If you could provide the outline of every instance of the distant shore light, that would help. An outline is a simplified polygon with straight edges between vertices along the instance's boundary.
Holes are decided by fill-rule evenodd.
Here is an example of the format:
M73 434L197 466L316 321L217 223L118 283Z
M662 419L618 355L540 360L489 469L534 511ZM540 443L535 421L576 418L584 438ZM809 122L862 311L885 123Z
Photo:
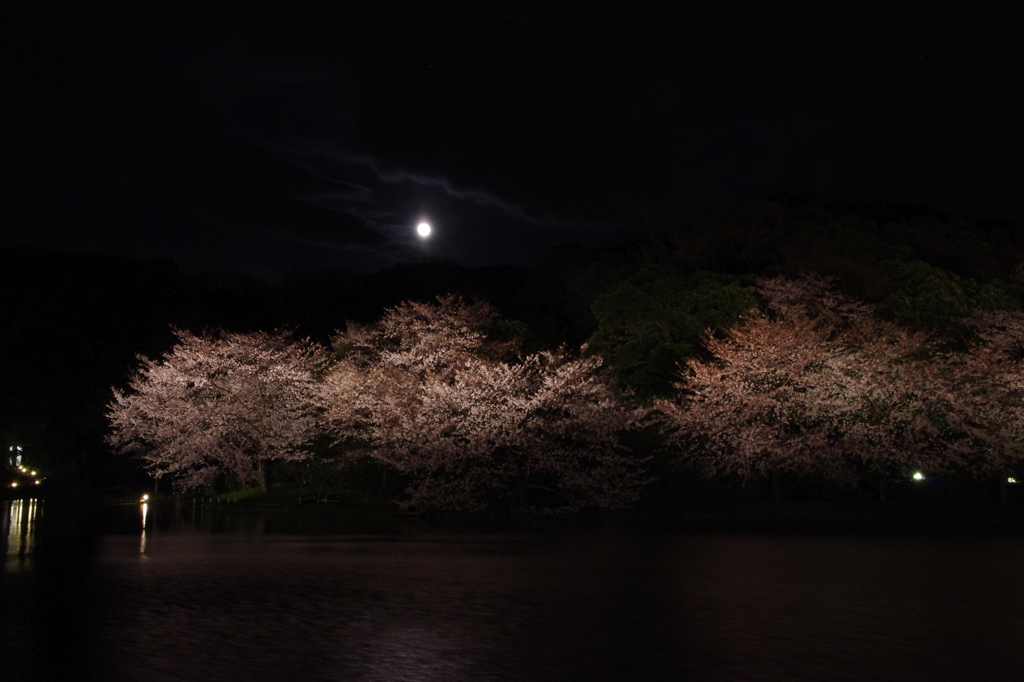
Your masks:
M913 479L919 481L924 479L925 478L922 472L915 472L913 475Z

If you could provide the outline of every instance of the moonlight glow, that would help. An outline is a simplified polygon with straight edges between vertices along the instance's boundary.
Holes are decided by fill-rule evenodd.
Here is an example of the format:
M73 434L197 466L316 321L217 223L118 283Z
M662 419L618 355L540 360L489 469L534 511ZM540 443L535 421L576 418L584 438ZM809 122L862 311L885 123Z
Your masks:
M416 230L419 236L424 238L430 235L431 231L431 227L429 223L422 222L417 225Z

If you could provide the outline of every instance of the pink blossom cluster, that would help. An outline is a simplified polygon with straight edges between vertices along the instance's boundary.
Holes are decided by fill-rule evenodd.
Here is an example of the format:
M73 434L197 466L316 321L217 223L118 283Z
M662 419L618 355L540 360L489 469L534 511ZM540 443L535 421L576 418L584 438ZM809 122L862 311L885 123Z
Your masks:
M645 410L627 407L600 372L600 357L574 357L564 350L523 355L512 344L488 341L485 331L498 315L484 302L467 303L456 297L443 297L433 304L408 303L389 310L375 327L351 329L337 337L335 346L347 352L323 382L328 424L338 438L364 439L372 444L373 456L412 476L408 502L409 506L477 510L497 501L511 501L522 508L570 509L585 506L621 506L635 500L644 481L643 461L624 448L620 435L639 424Z
M723 338L708 333L703 340L710 358L687 360L674 399L656 402L671 432L670 439L688 460L710 472L736 474L747 479L777 472L815 475L852 482L867 472L891 474L919 469L936 472L958 470L981 474L1012 472L1024 459L1020 438L1024 422L1024 314L992 311L976 312L966 323L977 336L968 352L950 350L949 343L877 318L871 307L842 295L823 279L814 275L796 279L777 278L760 281L759 290L767 304L764 312L753 311Z
M759 286L765 310L753 310L726 335L704 334L705 356L684 361L675 397L642 407L601 373L601 357L565 350L524 354L515 341L497 341L492 333L499 314L487 303L448 296L431 303L407 302L389 310L372 326L351 325L334 339L334 351L278 333L196 335L178 331L178 343L159 360L143 358L126 391L116 391L108 412L112 447L140 456L155 477L170 476L184 489L207 484L221 474L232 474L242 483L265 482L269 461L301 462L313 457L312 441L332 443L336 459L369 456L405 474L410 483L403 503L416 508L479 509L498 504L538 510L623 506L637 500L647 479L647 459L626 448L624 435L651 422L652 414L683 459L707 472L750 478L785 472L853 482L870 473L884 477L919 469L1006 476L1021 467L1024 454L1024 314L980 310L963 322L973 335L967 349L879 318L872 307L843 295L819 276L797 278L764 279Z
M155 477L171 476L185 490L207 484L223 472L235 475L241 483L265 482L265 467L270 460L300 460L308 455L301 447L319 432L322 409L319 384L328 366L328 355L313 343L291 341L284 333L229 333L201 336L185 331L175 331L179 342L159 360L140 357L141 365L130 380L128 393L116 389L107 413L112 429L107 441L118 450L139 455Z
M181 488L205 485L220 473L231 472L243 483L258 480L270 460L300 460L312 457L306 444L323 435L355 456L368 455L410 476L407 505L419 508L480 509L497 502L539 509L570 509L586 506L621 506L635 500L644 481L644 458L634 456L622 443L621 435L638 424L646 412L628 405L599 372L601 358L572 356L565 349L535 354L520 354L515 343L489 340L486 333L498 316L490 305L447 296L434 303L405 303L389 310L376 325L350 327L335 338L335 360L314 343L292 341L280 333L197 335L178 331L178 344L160 360L143 359L126 392L116 391L109 410L111 444L122 451L140 455L154 476L172 476Z

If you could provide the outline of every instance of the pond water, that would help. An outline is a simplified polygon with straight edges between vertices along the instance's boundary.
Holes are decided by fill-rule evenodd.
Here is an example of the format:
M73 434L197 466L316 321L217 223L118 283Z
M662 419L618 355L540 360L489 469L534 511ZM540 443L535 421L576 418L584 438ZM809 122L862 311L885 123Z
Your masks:
M0 581L0 679L5 680L427 680L1001 680L1024 679L1024 538L1017 536L851 536L704 534L660 532L625 526L566 528L533 533L448 531L405 522L280 519L146 508L145 530L140 507L79 508L29 500L1 503L5 559Z

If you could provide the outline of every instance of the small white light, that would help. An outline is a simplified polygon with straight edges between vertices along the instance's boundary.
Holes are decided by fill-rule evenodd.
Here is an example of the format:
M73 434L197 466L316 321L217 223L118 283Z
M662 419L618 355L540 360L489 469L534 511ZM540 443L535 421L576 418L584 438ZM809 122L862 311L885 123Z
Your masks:
M924 479L925 478L922 472L916 472L912 475L913 479L919 481Z
M1007 482L1012 484L1017 482L1017 480L1013 477L1008 477Z
M149 495L148 494L144 494L141 499L141 500L139 501L144 503L148 501L149 497Z
M12 482L10 487L14 488L17 487L17 483L16 482Z
M35 480L34 483L38 485L39 484L42 482L39 480Z
M33 471L31 471L30 474L30 476L34 476L33 477L37 475L37 472Z
M416 229L417 233L420 237L426 237L430 235L432 230L430 224L426 222L422 222L417 225Z

